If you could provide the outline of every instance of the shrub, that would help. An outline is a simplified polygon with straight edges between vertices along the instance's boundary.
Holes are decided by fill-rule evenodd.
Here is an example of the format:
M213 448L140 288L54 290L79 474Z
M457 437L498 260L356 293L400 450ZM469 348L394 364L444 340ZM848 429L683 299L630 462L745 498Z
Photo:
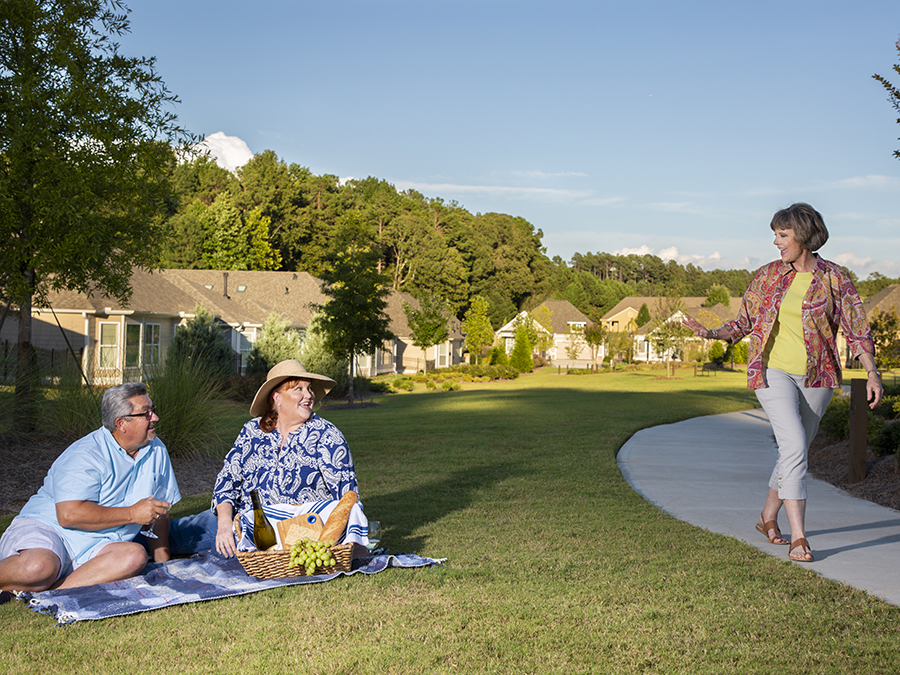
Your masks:
M250 374L260 374L264 375L275 365L283 360L294 359L302 362L302 338L295 330L291 330L289 322L275 312L271 312L268 316L262 329L262 333L253 345L251 350L247 357L246 372Z
M249 406L259 388L265 382L265 374L260 374L233 375L227 379L224 385L223 392L224 396L230 400L240 403L245 403Z
M166 363L174 363L180 368L189 362L199 363L207 373L224 380L234 372L236 354L229 345L220 326L209 311L198 305L195 309L195 317L177 329L166 358Z
M492 348L489 355L489 365L508 365L509 362L508 357L503 346L499 344L495 344Z
M897 453L900 460L900 420L894 420L885 423L879 434L875 444L877 448L876 452L881 455L892 453Z
M430 379L425 382L426 388L430 390L434 390L436 387L436 383L432 380Z
M522 324L516 331L515 343L509 359L509 365L520 373L525 373L530 372L533 368L533 362L531 356L531 345L528 338L526 327Z
M819 429L823 434L835 440L846 440L849 436L850 398L845 396L834 396L828 406L820 422Z
M819 429L824 435L836 441L847 440L850 435L850 398L846 396L839 396L834 396L820 422ZM867 443L877 452L880 434L886 422L867 408Z
M320 317L317 313L310 323L309 329L303 342L299 360L309 372L325 375L336 381L334 389L328 394L331 399L345 397L349 388L349 363L347 359L337 358L325 347L325 336L320 327ZM355 379L354 384L361 380Z
M711 345L709 352L709 360L719 365L723 364L725 360L725 354L726 350L724 344L720 341L716 341Z
M158 434L173 456L193 456L203 454L214 455L222 452L226 444L232 440L223 437L223 428L216 418L217 402L220 393L221 375L208 366L204 361L195 359L174 359L169 355L165 368L153 373L147 384L148 392L159 412L159 420L156 425Z

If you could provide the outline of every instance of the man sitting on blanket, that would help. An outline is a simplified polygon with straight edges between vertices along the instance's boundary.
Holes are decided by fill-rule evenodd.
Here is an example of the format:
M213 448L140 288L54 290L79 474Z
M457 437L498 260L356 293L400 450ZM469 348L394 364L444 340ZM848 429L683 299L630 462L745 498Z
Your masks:
M155 424L159 419L142 383L127 383L106 390L101 403L102 427L72 444L53 463L41 488L27 503L0 539L0 590L32 591L84 586L124 579L138 574L148 562L148 550L154 561L167 561L170 556L168 538L168 509L181 498L166 447L156 436ZM144 526L152 526L157 538L148 538L146 546L133 540Z

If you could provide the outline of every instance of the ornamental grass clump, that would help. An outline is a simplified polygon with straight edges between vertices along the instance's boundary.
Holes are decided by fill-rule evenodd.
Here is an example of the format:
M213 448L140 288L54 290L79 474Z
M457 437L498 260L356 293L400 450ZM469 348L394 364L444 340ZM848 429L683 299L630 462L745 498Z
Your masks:
M147 382L148 394L156 407L159 420L156 424L157 435L162 439L172 456L188 457L202 455L223 455L230 438L225 438L217 415L222 409L221 374L198 359L177 359L170 355L164 368L153 369Z
M75 440L101 427L100 405L103 392L102 388L90 386L86 383L80 369L75 364L67 364L60 375L57 386L51 388L46 391L46 401L44 413L46 423L54 432L62 435L71 440Z

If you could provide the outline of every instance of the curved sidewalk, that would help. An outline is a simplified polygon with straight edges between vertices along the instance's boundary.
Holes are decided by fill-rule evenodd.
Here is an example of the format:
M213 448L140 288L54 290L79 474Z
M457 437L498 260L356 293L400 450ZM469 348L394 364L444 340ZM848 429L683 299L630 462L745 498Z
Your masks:
M766 553L787 560L788 546L771 545L755 528L765 497L768 482L776 457L774 438L766 414L760 409L698 418L642 430L634 435L620 450L617 458L621 472L630 485L649 501L679 519L710 531L734 537L758 548ZM808 477L807 537L815 557L814 563L799 563L828 578L856 587L895 605L900 605L900 512L855 498L825 482ZM787 519L782 509L779 521L783 534L790 535Z

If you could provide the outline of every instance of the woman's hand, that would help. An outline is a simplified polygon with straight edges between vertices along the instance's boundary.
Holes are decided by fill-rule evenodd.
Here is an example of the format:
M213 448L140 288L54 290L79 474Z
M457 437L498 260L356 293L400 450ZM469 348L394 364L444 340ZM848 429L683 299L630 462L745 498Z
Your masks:
M682 324L698 336L705 339L710 339L710 331L701 325L697 320L692 317L685 315L682 320Z
M867 372L867 379L866 390L870 408L873 409L880 403L883 395L883 387L873 355L868 353L862 353L858 357L860 363Z
M867 400L870 401L869 408L874 409L880 402L883 395L883 385L877 371L871 370L868 375L866 387L867 395Z
M236 548L235 539L233 531L233 507L230 503L224 502L217 505L216 510L218 522L215 543L216 551L224 557L229 558L234 556L236 552Z

